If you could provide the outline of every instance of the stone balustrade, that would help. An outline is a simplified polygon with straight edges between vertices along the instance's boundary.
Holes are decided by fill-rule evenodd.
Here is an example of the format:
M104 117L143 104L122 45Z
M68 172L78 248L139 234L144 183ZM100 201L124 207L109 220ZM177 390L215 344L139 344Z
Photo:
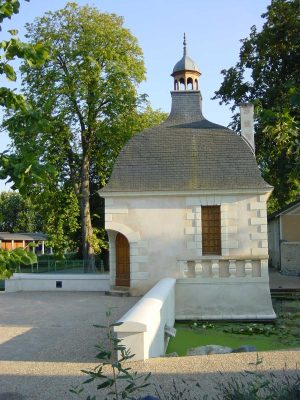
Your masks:
M243 258L239 257L235 258L223 257L206 257L208 256L195 260L183 260L179 261L179 274L178 278L202 278L206 279L227 278L263 278L267 276L268 272L268 258L245 257Z

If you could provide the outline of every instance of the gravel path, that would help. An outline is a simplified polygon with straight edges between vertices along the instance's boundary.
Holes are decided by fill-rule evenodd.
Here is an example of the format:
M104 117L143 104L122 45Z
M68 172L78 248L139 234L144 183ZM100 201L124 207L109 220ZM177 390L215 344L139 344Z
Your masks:
M98 293L78 293L23 292L19 293L0 293L0 400L57 400L86 399L88 393L93 394L93 389L78 397L69 392L70 386L79 385L83 380L82 369L90 369L95 366L95 345L99 340L104 341L106 336L92 325L105 322L105 310L109 307L115 307L114 312L117 319L139 299L129 298L106 297ZM212 399L214 388L219 382L242 371L255 368L248 363L254 363L257 355L253 353L213 355L207 356L151 359L144 362L136 362L129 364L136 370L143 373L152 372L152 382L163 385L167 393L171 389L173 378L179 384L181 378L198 380L204 392ZM264 360L259 369L266 371L272 371L281 375L284 366L289 373L295 373L296 366L300 364L300 351L281 351L279 352L263 352L258 355ZM102 400L104 396L98 393L97 399Z

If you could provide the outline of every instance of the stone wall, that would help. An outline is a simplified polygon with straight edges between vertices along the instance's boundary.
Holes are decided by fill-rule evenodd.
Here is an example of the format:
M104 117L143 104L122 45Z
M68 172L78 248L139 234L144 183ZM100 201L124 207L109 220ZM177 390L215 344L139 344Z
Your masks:
M110 287L110 278L108 274L61 274L59 273L55 274L37 273L33 274L27 273L14 273L12 277L5 281L5 292L32 291L107 291Z
M151 357L159 357L164 355L168 341L168 337L166 332L173 328L175 320L175 287L176 279L168 278L160 281L147 293L123 316L119 320L120 325L113 327L118 339L121 339L121 343L133 356L132 361L141 360L145 360ZM118 358L123 357L119 351Z
M106 198L106 228L109 232L110 242L110 261L111 281L114 285L115 275L115 254L114 243L116 232L120 232L126 236L130 244L131 291L136 294L143 294L162 278L167 277L180 278L180 272L179 261L196 260L202 257L201 205L221 205L221 230L222 254L220 258L225 257L251 259L256 257L267 258L268 254L266 207L267 194L238 194L236 195L188 195L142 196L136 197L130 196Z

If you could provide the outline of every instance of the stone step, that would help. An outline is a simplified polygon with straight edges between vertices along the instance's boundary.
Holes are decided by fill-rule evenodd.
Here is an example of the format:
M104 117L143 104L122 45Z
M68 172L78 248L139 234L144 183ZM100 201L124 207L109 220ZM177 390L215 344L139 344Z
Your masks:
M105 295L107 296L122 297L129 297L130 295L129 291L127 290L122 290L110 289L112 290L105 291Z
M113 285L115 286L111 286L111 290L124 291L125 293L125 291L129 292L130 290L130 288L126 286L119 286Z

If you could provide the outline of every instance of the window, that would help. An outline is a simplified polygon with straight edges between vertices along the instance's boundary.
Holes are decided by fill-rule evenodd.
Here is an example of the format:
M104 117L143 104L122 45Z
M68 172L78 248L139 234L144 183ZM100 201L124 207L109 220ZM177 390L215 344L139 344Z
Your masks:
M187 88L188 90L192 90L194 89L193 86L193 79L189 77L187 80Z
M202 206L201 210L202 220L202 255L221 255L221 219L220 206Z
M186 90L184 78L181 78L179 81L179 90Z

